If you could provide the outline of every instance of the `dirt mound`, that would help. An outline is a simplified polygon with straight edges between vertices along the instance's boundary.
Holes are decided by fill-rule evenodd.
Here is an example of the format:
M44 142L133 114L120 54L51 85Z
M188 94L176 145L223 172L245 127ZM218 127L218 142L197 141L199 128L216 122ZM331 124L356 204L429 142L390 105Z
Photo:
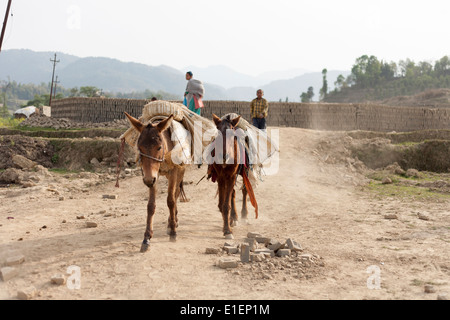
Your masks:
M0 138L0 169L5 169L15 167L12 161L13 155L20 155L45 167L49 168L53 167L52 158L54 155L54 149L50 142L46 140L36 138L17 135L2 135Z
M443 88L441 89L433 89L427 90L418 94L409 96L400 96L394 97L379 101L375 102L391 106L409 106L432 107L450 107L450 89Z

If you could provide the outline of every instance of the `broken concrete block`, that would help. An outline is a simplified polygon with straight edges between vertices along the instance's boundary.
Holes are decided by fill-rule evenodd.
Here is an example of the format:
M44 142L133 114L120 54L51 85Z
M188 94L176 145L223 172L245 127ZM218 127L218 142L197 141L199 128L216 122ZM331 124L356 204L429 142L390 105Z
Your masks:
M267 237L261 236L259 236L255 238L258 243L262 243L264 244L268 243L271 239Z
M11 267L4 267L0 269L0 278L5 282L13 278L18 275L19 271L15 268Z
M225 258L221 258L220 260L219 258L218 265L219 267L224 269L231 268L237 268L238 264L238 261L233 259Z
M291 254L291 250L289 249L279 249L276 254L279 257L289 256Z
M257 243L255 239L253 238L245 238L244 241L244 243L248 243L250 248L250 251L253 251L257 249Z
M283 245L283 244L276 240L272 239L268 242L267 248L271 250L275 251L280 250Z
M18 265L24 262L25 258L23 255L15 255L17 256L8 257L6 261L6 265L8 266L11 266Z
M248 238L252 238L261 237L261 234L254 232L248 232L247 237Z
M246 243L242 243L244 244L241 244L241 252L240 259L241 257L241 262L246 263L248 263L250 260L250 245Z
M229 254L235 254L239 252L239 249L237 247L233 246L224 246L223 249Z
M269 257L274 257L275 255L274 251L267 248L263 248L265 249L257 249L253 252L256 254L266 254L271 256Z
M286 241L287 248L291 250L292 251L303 251L303 249L300 244L290 238L289 237Z

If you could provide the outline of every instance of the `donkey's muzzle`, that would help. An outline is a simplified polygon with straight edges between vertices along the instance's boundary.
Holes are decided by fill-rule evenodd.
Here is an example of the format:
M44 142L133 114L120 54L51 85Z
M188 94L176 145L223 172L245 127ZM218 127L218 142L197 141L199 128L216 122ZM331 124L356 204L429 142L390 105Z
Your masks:
M150 188L154 186L157 180L157 178L143 178L143 181L146 186Z

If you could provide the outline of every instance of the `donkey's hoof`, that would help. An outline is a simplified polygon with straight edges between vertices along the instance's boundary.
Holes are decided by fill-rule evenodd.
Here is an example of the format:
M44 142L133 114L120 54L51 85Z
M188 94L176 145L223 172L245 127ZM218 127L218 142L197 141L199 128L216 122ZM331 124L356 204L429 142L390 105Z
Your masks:
M170 238L170 242L176 242L176 238L177 238L176 234L174 235L170 235L169 240Z
M146 242L142 243L141 247L140 252L143 253L147 252L150 246L149 243L144 243Z
M238 226L239 224L238 220L235 220L233 221L231 226L234 227Z
M225 234L225 239L231 240L235 238L234 237L233 234L229 233L230 234Z

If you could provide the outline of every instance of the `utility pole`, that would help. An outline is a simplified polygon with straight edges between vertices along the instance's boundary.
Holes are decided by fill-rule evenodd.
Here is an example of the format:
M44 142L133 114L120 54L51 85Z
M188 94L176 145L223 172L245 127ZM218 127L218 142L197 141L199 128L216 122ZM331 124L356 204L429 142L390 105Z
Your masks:
M50 59L51 62L53 62L53 71L52 78L51 89L50 96L49 105L51 108L52 97L53 93L54 81L54 76L56 64L60 62L60 60L56 60L56 54L55 52L54 59L55 60Z
M8 3L6 12L4 20L1 34L0 39L0 53L1 51L2 45L6 28L7 22L9 15L11 5L12 1L13 0L9 0Z
M59 81L58 80L58 76L56 76L56 79L54 83L55 83L53 97L54 98L56 97L57 85L57 84L61 82Z

